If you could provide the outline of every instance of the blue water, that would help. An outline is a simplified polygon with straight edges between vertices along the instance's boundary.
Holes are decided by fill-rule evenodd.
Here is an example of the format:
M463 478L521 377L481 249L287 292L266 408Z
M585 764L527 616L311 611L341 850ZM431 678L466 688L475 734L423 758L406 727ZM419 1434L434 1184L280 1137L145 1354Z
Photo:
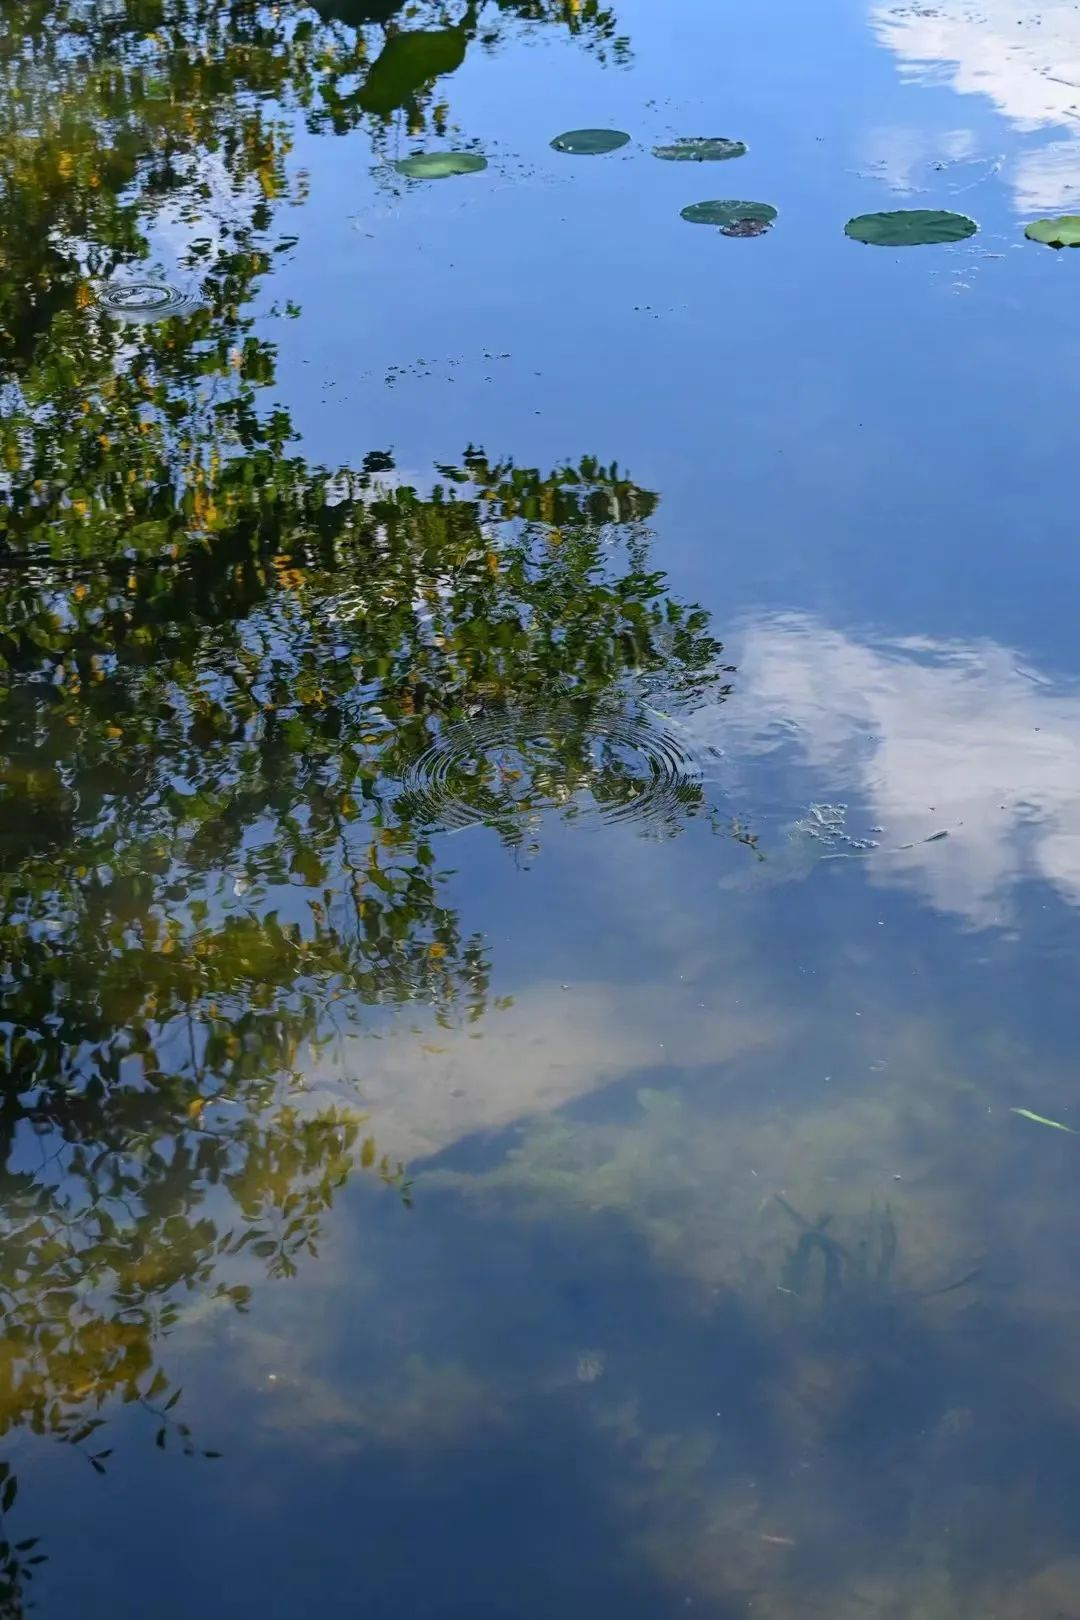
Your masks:
M0 367L0 1028L6 1077L0 1109L1 1614L122 1620L381 1614L447 1620L703 1614L717 1620L1073 1620L1080 1611L1075 927L1080 894L1080 682L1074 487L1080 257L1024 240L1026 223L1080 206L1080 11L1013 4L740 8L710 0L354 8L350 16L184 0L12 4L0 50ZM868 248L843 235L853 214L909 207L961 210L979 231L954 247ZM444 70L378 113L362 103L388 45L441 29ZM744 241L680 219L683 206L712 197L771 202L774 228ZM169 285L192 300L176 319L115 320L102 296L135 281ZM391 164L415 150L478 150L487 169L433 183L404 181ZM661 163L650 148L686 134L742 138L749 152L727 163ZM556 153L554 135L590 126L626 130L631 143L601 158Z

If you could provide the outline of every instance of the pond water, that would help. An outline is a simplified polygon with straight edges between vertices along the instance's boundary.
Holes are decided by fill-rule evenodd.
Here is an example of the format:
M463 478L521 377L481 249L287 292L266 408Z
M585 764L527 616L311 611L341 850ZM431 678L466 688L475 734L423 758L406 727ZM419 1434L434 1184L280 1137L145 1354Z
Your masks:
M0 44L0 1458L0 1616L101 1620L387 1615L433 1619L1077 1620L1080 1615L1080 1123L1076 1065L1080 791L1076 423L1080 400L1080 258L1024 237L1032 221L1080 209L1080 10L1008 0L738 6L730 0L278 0L6 0ZM915 209L964 220L861 221Z

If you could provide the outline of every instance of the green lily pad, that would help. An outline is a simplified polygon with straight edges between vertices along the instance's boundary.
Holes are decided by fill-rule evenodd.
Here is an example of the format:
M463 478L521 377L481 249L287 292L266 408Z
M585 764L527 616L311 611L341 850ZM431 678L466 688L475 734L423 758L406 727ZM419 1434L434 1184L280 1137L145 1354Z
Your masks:
M653 147L653 156L670 161L722 161L746 155L747 145L739 140L720 137L691 137L679 139L669 144Z
M612 152L629 143L631 137L625 132L606 129L580 129L563 133L553 139L550 144L556 151L577 155L600 155Z
M1067 215L1062 217L1040 219L1028 225L1025 230L1025 236L1030 240L1057 248L1080 246L1080 216Z
M435 179L478 172L487 168L487 159L478 154L465 152L429 152L416 154L396 162L394 166L399 173L411 179Z
M681 210L681 217L691 223L717 226L723 234L735 236L764 234L777 217L777 210L769 204L751 201L729 200L710 200L687 206Z
M844 233L851 238L868 245L888 247L901 247L955 243L974 235L978 228L975 222L963 215L949 211L916 209L874 213L859 216L848 221Z

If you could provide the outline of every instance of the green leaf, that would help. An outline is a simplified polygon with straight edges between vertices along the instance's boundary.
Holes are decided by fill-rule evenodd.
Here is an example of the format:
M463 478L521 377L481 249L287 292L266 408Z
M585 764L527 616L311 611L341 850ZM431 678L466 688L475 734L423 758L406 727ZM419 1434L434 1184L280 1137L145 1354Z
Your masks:
M1070 1134L1078 1134L1074 1128L1036 1113L1023 1107L1011 1107L1010 1111L1027 1120Z
M18 1488L18 1480L13 1476L8 1478L3 1487L3 1491L0 1495L0 1511L7 1513L13 1506L17 1496Z
M1025 230L1025 238L1056 248L1080 246L1080 215L1066 215L1054 218L1043 218L1030 223Z
M736 158L746 154L748 146L740 140L721 137L688 137L679 139L669 144L653 147L653 156L668 161L721 161Z
M415 154L395 162L394 166L399 173L410 179L430 180L479 172L487 168L487 159L478 154L465 152L431 152Z
M551 141L551 147L559 152L575 155L603 155L614 151L629 143L631 137L625 132L609 129L586 128L564 132Z
M777 210L767 203L727 199L705 201L687 206L681 210L681 218L690 223L717 226L723 234L736 236L763 234L777 217Z
M917 209L874 213L858 216L848 221L844 233L851 238L868 245L888 247L900 247L956 243L977 233L977 224L966 216L948 211Z
M158 1368L146 1393L146 1398L151 1400L164 1393L170 1384L168 1378L162 1370Z
M359 96L359 104L368 112L388 119L397 109L407 107L412 97L424 86L439 77L453 73L463 63L469 35L462 25L450 28L426 30L408 29L390 34L379 55L369 69Z

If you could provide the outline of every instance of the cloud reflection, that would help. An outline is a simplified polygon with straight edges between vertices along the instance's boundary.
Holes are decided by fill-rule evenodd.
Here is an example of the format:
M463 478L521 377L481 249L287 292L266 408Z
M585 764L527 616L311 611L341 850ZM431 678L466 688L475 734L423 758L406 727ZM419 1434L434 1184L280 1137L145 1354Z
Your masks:
M1020 654L992 642L968 644L912 638L874 644L794 614L756 623L747 632L740 664L741 711L752 731L740 746L775 749L778 726L797 754L820 776L822 797L864 798L866 821L882 826L881 849L869 859L874 880L914 888L935 907L980 928L1009 921L1020 884L1033 878L1047 882L1070 904L1080 904L1080 693L1058 688L1025 665ZM948 842L918 843L944 828L951 834Z
M991 0L975 6L968 0L942 0L939 4L871 5L870 24L877 38L899 57L903 77L925 84L946 83L959 94L985 94L1014 126L1023 133L1055 128L1069 129L1070 138L1021 153L1010 168L1015 207L1020 213L1070 206L1080 198L1080 12L1071 5L1057 4L1034 13L1022 0Z

